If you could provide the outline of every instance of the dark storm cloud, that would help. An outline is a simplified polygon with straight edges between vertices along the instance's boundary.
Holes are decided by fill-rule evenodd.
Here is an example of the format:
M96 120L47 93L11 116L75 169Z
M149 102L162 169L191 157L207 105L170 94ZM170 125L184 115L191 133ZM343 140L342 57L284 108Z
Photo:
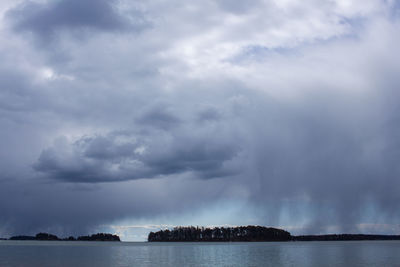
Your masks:
M238 152L238 147L233 144L211 139L206 139L202 137L178 136L171 135L161 132L152 133L146 132L146 136L135 135L123 133L114 133L104 136L84 137L70 144L66 139L59 139L54 146L43 151L34 167L35 170L44 174L49 178L70 182L83 183L113 182L140 179L147 179L157 177L180 174L186 172L192 173L197 177L207 179L232 175L234 171L224 168L224 162L232 160Z
M223 118L219 111L215 108L210 107L205 109L200 112L199 113L197 117L199 122L216 121L217 121Z
M252 123L254 137L252 139L255 154L248 175L251 179L254 202L265 206L265 221L269 224L280 224L277 214L287 210L296 221L305 216L310 224L299 233L324 233L328 231L343 232L356 232L361 230L355 226L362 218L369 221L377 209L381 217L388 221L396 221L400 216L395 211L400 200L397 190L400 186L400 170L396 164L400 149L400 143L396 141L400 128L393 120L398 120L398 116L391 112L382 112L381 105L385 102L385 108L398 106L397 100L388 105L386 98L397 99L398 93L394 93L389 86L381 92L381 97L372 97L367 94L352 97L338 93L304 95L308 99L305 106L300 100L296 105L292 102L290 106L279 105L259 105L259 112L266 115L264 124ZM335 225L334 230L327 230L327 225ZM259 120L254 116L254 122ZM308 208L304 208L304 202Z
M56 0L43 3L25 2L18 7L9 11L8 16L11 20L16 31L27 32L33 32L41 41L50 41L61 31L92 30L116 32L127 31L138 31L147 26L143 16L137 11L133 18L125 16L118 11L115 5L118 1L110 0Z
M137 123L148 126L162 129L167 130L173 127L178 127L181 122L181 120L170 111L164 105L160 104L159 106L153 107L146 111L137 119Z

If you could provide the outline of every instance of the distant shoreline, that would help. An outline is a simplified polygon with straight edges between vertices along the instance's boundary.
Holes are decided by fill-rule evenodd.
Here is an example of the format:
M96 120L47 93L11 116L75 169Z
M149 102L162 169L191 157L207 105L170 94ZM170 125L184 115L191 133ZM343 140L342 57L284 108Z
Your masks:
M158 242L162 243L175 242L179 243L192 242L204 243L208 242L212 243L225 242L280 242L313 242L318 241L322 242L327 241L400 241L400 235L380 235L358 234L345 234L348 238L332 238L331 235L316 235L308 236L305 239L304 236L291 236L294 238L290 240L258 240L241 241L207 240L183 241L120 241L123 242L147 242L151 243ZM337 236L341 236L343 234L337 234ZM368 237L372 235L374 237Z
M294 236L284 230L276 228L259 226L250 226L228 227L205 228L203 227L176 227L172 230L163 230L156 232L150 232L148 236L148 241L151 242L282 242L297 241L301 242L308 241L347 241L400 240L400 235L386 235L364 234L338 234L316 235L302 235Z
M221 228L217 227L213 228L195 227L176 227L171 230L167 229L149 233L147 242L290 242L325 241L389 241L400 240L400 235L355 234L336 234L314 235L299 235L295 236L284 230L276 228L259 226L245 226ZM34 236L21 235L8 238L0 238L0 241L90 241L100 241L121 242L120 236L106 233L99 233L91 235L75 237L71 236L64 238L60 238L55 235L46 233L39 233Z
M76 238L72 236L70 236L66 238L60 238L57 236L52 234L44 233L39 233L34 236L21 235L17 236L13 236L7 239L3 238L0 238L0 240L21 241L71 241L69 242L78 241L105 241L120 242L120 237L116 235L105 233L99 233L91 235L84 236L80 236Z
M301 241L299 242L308 241L372 241L377 240L375 241L396 240L400 240L400 235L385 235L363 234L329 234L327 235L309 235L293 236L293 241Z

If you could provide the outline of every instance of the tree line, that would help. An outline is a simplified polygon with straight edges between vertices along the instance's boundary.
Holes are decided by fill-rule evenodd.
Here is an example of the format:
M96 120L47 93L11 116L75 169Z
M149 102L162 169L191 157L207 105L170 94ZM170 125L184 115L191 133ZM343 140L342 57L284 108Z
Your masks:
M55 235L46 233L39 233L34 236L29 236L23 235L10 237L9 240L27 240L48 241L120 241L120 239L118 235L114 235L106 233L99 233L91 235L84 236L80 236L76 238L72 236L65 238L60 238Z
M206 228L202 227L195 227L192 226L188 227L176 227L171 230L167 229L156 232L150 232L148 239L149 242L162 241L170 241L174 242L187 241L290 241L292 238L290 233L284 230L269 227L255 226L225 227Z
M211 228L197 227L180 227L182 226L171 229L162 230L155 232L150 232L148 236L148 242L176 242L219 241L223 241L227 242L232 241L346 241L379 240L400 240L400 235L384 235L362 234L338 234L316 235L307 235L293 236L288 232L284 230L275 228L259 226L220 227Z

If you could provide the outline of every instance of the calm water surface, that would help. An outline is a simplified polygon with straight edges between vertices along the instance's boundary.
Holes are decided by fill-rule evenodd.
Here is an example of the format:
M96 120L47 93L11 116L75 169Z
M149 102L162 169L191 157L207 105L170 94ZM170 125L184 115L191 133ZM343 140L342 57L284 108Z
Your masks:
M94 266L98 267L109 266L239 266L400 266L400 241L386 241L310 242L244 243L239 242L227 243L158 243L123 242L119 243L107 242L79 242L15 241L0 241L0 267L13 266L53 267L62 266Z

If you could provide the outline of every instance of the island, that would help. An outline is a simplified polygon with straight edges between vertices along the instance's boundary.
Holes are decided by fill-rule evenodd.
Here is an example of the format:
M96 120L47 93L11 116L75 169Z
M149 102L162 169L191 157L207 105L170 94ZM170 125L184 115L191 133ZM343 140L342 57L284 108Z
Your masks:
M46 233L39 233L34 236L29 236L23 235L10 237L8 240L25 240L46 241L115 241L119 242L120 240L119 236L117 235L110 234L106 233L99 233L88 236L80 236L76 238L72 236L65 238L60 238L55 235Z
M260 226L250 226L228 227L217 227L213 228L195 227L176 227L171 230L167 229L149 233L148 238L148 242L233 242L272 242L295 241L353 241L376 240L400 240L400 235L382 235L360 234L340 234L318 235L306 235L294 236L284 230L276 228Z
M290 233L284 230L270 227L254 226L241 226L239 227L217 227L213 228L195 227L177 227L172 230L167 229L156 232L151 232L148 236L148 241L151 242L166 242L199 241L205 241L209 242L216 241L268 241L289 241L293 239Z

